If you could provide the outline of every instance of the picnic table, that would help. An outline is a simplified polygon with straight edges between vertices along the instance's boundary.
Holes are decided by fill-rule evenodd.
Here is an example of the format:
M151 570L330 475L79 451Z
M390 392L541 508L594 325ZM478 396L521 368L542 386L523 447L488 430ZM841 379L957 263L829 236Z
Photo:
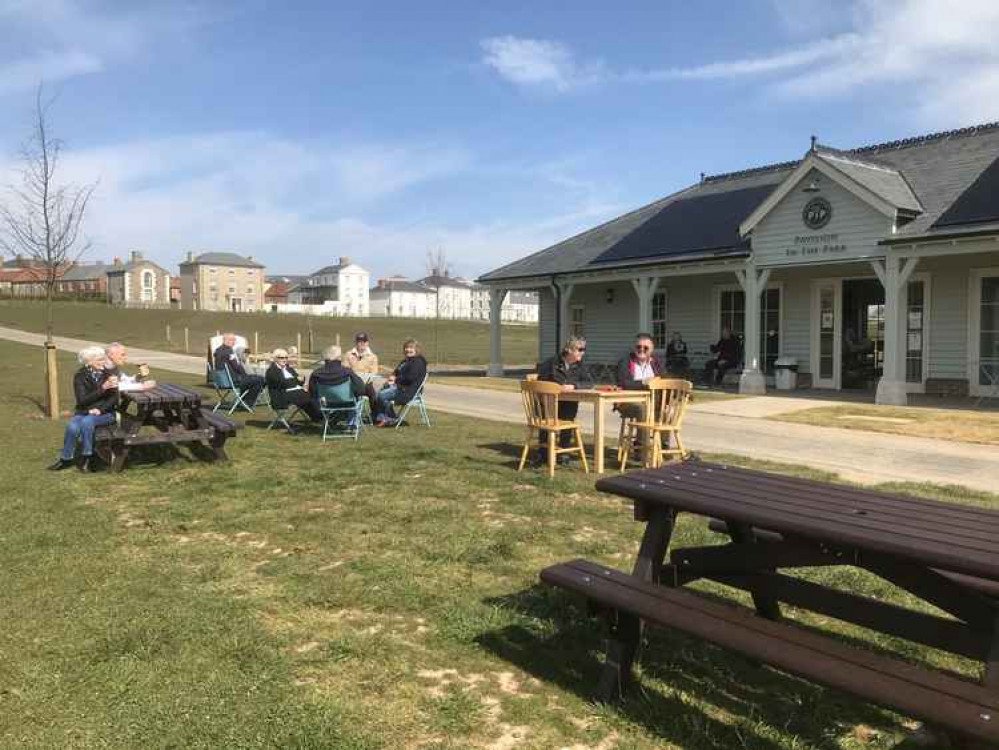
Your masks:
M619 696L627 684L645 622L679 629L785 671L856 695L948 730L957 738L999 743L999 511L912 498L708 463L692 462L600 480L598 489L633 500L635 519L647 524L631 575L581 559L548 568L540 575L545 582L581 593L610 618L613 629L598 693L605 701ZM980 684L854 646L822 633L783 621L782 603L980 662L984 668ZM864 569L948 615L930 614L782 573L781 568L816 568L847 565ZM671 549L671 534L680 512L713 519L709 527L729 535L728 544ZM684 586L701 578L750 592L756 613L685 590Z
M206 446L214 460L228 460L224 442L236 432L236 423L224 416L202 407L200 393L187 387L161 383L149 389L123 392L121 396L121 423L98 428L95 435L97 451L105 458L112 472L122 471L131 448L141 445L162 444Z
M651 392L647 390L613 390L594 388L590 389L576 389L559 393L559 401L572 402L572 401L593 403L594 473L604 474L604 463L605 441L604 431L605 419L605 406L628 403L642 404L646 406L647 414L650 410L651 404Z

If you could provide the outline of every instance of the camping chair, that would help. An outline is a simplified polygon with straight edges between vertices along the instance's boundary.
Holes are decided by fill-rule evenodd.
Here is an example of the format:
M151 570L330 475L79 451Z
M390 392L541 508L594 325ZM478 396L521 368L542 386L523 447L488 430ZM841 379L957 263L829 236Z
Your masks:
M682 421L694 386L690 381L657 377L649 381L647 388L652 392L652 412L643 419L629 419L623 427L622 434L623 438L619 444L620 470L624 472L636 439L642 431L652 443L651 467L656 468L662 466L663 456L676 456L683 460L690 454L683 448L681 437ZM663 434L673 438L674 447L662 448L662 438Z
M559 398L562 388L559 384L535 380L523 380L521 384L521 391L527 422L527 433L518 468L518 472L523 470L534 438L534 430L539 429L547 431L548 475L554 477L557 455L563 453L578 453L584 469L588 474L588 465L579 424L574 421L562 420L558 419L558 408ZM559 443L557 439L563 431L571 431L575 438L575 445L567 448L558 447Z
M424 394L428 376L425 376L419 387L413 397L407 403L403 405L401 410L397 417L394 428L398 429L402 424L411 407L416 406L419 412L423 424L427 427L432 427L426 406Z
M249 392L248 388L242 390L236 387L227 364L222 370L210 370L211 380L219 400L213 409L214 413L221 409L226 410L227 414L232 415L237 408L242 408L249 413L253 413L253 408L245 401L245 396Z
M283 425L289 434L294 434L295 430L290 423L298 416L304 413L301 408L293 404L282 408L274 407L272 400L267 403L270 407L273 418L266 428L268 430L272 429L275 425L279 424ZM288 412L291 412L289 417Z
M323 443L329 437L348 437L357 440L363 427L362 413L363 409L363 399L355 398L351 389L351 382L348 380L336 385L317 385L317 392L321 412L324 420L323 429ZM331 429L337 416L346 417L346 430Z

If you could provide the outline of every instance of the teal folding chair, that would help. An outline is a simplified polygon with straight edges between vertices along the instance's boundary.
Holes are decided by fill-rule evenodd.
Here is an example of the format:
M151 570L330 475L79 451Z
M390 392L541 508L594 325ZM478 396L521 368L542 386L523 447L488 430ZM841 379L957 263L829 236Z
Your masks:
M345 437L357 440L363 428L363 398L355 398L351 388L351 384L349 380L337 385L317 385L317 392L321 412L324 420L323 429L323 443L329 438ZM336 429L337 418L345 419L343 429Z
M273 400L269 398L268 403L273 417L266 429L269 430L279 424L283 426L289 434L295 434L295 430L291 423L297 417L305 414L299 406L291 405L281 408L273 406Z
M402 409L398 415L395 424L397 430L403 423L410 409L415 406L419 413L423 424L427 427L432 426L426 406L425 399L425 388L428 376L425 376L413 398L403 405Z
M211 370L211 380L216 392L218 400L212 412L216 412L220 409L226 410L227 414L232 415L237 408L241 408L248 412L253 413L253 408L246 402L245 397L250 389L240 389L235 386L228 366L224 365L222 370Z

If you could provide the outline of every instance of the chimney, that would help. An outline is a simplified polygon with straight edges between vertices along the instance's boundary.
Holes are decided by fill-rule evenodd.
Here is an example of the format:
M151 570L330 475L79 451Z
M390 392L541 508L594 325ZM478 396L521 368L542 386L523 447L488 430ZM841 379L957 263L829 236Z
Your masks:
M188 251L186 255L186 262L189 262L187 263L193 262L193 252L189 251Z
M116 256L113 259L113 265L116 266L121 266L122 264L122 260L120 257Z
M339 266L344 267L351 265L352 261L349 256L340 256L339 261Z
M130 256L130 261L134 263L143 260L143 254L138 251L131 251Z
M247 260L252 262L254 261L254 257L251 255L249 256L247 256Z

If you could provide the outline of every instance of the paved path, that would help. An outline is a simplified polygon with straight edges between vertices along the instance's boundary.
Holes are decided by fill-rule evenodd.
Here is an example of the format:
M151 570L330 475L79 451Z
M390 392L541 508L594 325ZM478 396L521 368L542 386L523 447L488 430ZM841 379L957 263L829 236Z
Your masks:
M770 421L761 418L775 413L834 403L769 397L708 401L690 410L684 426L685 445L694 450L715 453L726 453L792 464L800 464L837 473L848 480L869 483L897 481L955 484L994 493L999 485L999 451L990 446ZM521 423L523 419L520 396L516 393L436 384L428 385L428 402L436 409L485 419ZM147 361L152 368L195 374L204 373L204 360L200 357L129 348L131 362ZM40 346L44 336L0 327L0 338ZM92 342L56 337L58 346L75 352ZM583 404L580 416L586 426L592 424L592 407ZM609 415L606 421L609 436L616 437L618 421Z

